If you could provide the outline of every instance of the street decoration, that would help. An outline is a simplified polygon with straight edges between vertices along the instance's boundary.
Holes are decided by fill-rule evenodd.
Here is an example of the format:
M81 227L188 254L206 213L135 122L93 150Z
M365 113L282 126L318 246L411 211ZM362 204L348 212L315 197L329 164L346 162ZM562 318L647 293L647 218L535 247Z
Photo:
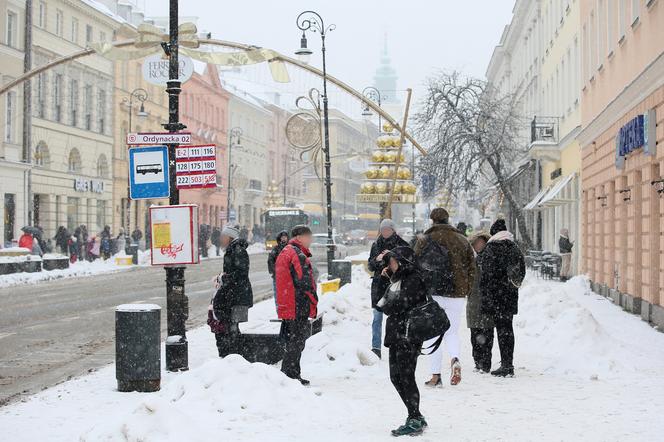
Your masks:
M314 170L319 180L323 181L323 164L321 131L322 123L322 110L320 104L320 91L312 87L307 96L299 96L295 101L296 107L302 111L297 113L288 119L285 130L287 139L293 148L300 150L299 156L301 160L314 166Z

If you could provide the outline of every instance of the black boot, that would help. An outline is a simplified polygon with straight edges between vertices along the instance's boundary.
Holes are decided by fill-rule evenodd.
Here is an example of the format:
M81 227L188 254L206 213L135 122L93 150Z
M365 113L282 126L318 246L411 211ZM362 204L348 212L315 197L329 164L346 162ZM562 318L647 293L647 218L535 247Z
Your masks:
M379 359L382 359L381 353L381 349L373 348L372 351Z
M511 365L501 365L501 367L496 370L492 371L491 374L492 376L501 377L513 377L514 375L514 367Z

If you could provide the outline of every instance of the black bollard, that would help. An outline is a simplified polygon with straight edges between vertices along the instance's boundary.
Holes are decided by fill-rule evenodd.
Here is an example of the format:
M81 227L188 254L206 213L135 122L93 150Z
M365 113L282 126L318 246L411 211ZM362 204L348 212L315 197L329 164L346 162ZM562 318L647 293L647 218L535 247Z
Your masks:
M160 316L161 306L150 304L125 304L117 307L115 316L116 330L116 377L118 385L118 391L125 392L135 391L142 392L152 392L160 390L161 368L161 355Z
M351 283L352 277L352 262L347 260L334 260L330 269L329 274L329 279L333 279L340 278L340 286Z

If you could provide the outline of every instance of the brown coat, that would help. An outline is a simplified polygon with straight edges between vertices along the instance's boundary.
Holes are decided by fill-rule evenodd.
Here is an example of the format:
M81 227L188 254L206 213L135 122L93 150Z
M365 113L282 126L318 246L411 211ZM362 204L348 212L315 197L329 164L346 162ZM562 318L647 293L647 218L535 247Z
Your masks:
M442 246L447 249L452 268L454 283L454 293L452 297L457 298L463 298L468 296L472 292L476 274L476 264L473 250L467 238L462 235L452 226L448 224L436 224L429 229L425 233ZM415 252L418 256L425 244L426 238L419 238L415 247Z

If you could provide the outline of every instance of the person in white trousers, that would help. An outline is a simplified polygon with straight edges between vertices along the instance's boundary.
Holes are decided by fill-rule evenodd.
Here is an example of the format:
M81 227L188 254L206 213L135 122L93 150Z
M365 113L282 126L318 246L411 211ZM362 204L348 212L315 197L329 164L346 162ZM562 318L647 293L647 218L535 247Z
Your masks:
M428 249L429 242L435 242L447 251L450 268L445 270L452 272L453 288L449 293L431 293L433 297L444 309L450 321L450 329L445 333L444 340L450 359L450 385L458 385L461 381L460 344L458 332L462 314L465 310L466 298L472 290L476 271L476 266L474 252L467 238L456 229L449 224L449 213L443 208L435 208L430 214L433 225L419 238L415 247L415 253L419 256ZM443 349L439 347L430 357L432 377L425 385L434 387L442 384L441 374ZM425 347L432 344L428 343Z

